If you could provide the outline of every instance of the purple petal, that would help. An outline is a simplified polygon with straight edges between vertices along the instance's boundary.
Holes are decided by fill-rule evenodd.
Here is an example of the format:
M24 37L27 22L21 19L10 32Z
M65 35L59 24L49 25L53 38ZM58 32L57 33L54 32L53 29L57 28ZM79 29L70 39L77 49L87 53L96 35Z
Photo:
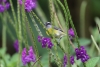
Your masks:
M17 39L14 43L14 47L17 52L19 51L19 43Z
M9 9L10 5L11 4L7 2L5 5L5 8L6 10Z
M30 61L35 62L36 60L36 58L34 52L32 48L32 46L31 46L28 52L29 55L28 55L30 59Z
M4 10L5 10L3 5L0 5L0 12L4 12Z
M24 66L25 64L26 66L27 62L26 56L27 56L26 52L26 48L24 48L22 52L22 62Z

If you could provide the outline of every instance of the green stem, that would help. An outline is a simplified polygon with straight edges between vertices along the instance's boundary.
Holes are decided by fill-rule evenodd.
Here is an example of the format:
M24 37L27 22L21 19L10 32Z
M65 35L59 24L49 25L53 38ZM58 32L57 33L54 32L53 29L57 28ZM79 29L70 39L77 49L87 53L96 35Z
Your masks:
M15 40L15 38L8 26L7 27L7 31L10 36L12 39L13 40Z
M19 47L19 55L17 65L17 67L19 67L20 63L20 60L22 48L22 38L21 27L20 14L20 6L18 0L17 1L17 8L18 20L18 28L17 26L18 30L18 35Z
M39 4L37 3L38 8L36 8L36 12L43 22L43 23L47 22L47 18L44 13Z
M49 50L49 67L51 67L51 50Z
M85 14L87 3L86 1L83 1L80 8L80 31L81 37L85 37Z
M94 41L94 37L91 35L92 40L99 53L100 56L100 49L95 40Z
M83 63L83 66L86 67L86 65L87 64Z
M22 22L23 30L24 34L23 32L24 36L25 40L24 38L25 41L25 45L26 49L29 49L28 41L27 37L26 26L25 21L26 23L25 19L26 21L25 16L26 16L25 12L24 1L26 0L23 0L22 9L21 13L22 11L21 15L22 13Z
M12 0L9 0L10 3L13 16L14 17L15 25L16 28L15 28L17 36L18 38L18 27L17 18L15 12L13 5ZM18 2L18 4L19 4L19 3Z
M66 9L68 17L68 18L73 29L74 30L76 42L78 43L78 47L80 47L80 45L78 39L77 33L72 20L70 13L67 2L68 1L64 1L66 2Z
M55 52L57 61L58 63L58 67L61 67L62 64L58 55L58 52L56 43L55 41L54 48Z
M95 17L95 21L99 32L100 35L100 19L97 17Z
M16 16L13 5L12 0L9 0L12 12L13 13L14 21L17 22Z
M45 29L45 27L41 20L38 18L36 14L32 11L31 14L37 19L44 29Z
M65 9L66 9L66 11L68 11L69 12L69 10L67 10L68 9L67 0L64 0L64 3L65 3ZM67 22L69 27L69 22ZM68 17L67 17L67 20L68 20ZM70 28L68 27L68 28Z
M7 15L8 19L9 19L9 23L15 28L13 29L16 29L15 26L14 22L11 17L9 13L7 12L6 11Z
M37 31L40 36L43 36L41 31L36 23L34 18L30 12L29 15L30 16L35 28L36 28Z
M2 18L4 19L0 19L3 21L1 21L3 26L2 31L2 48L5 49L6 49L6 29L7 21L6 23L7 17L6 16L6 12L2 14L0 14L0 18L4 17ZM5 54L3 55L0 53L1 60L2 58L5 64L5 67L7 67L7 64L4 58ZM0 64L1 66L1 62Z
M53 8L53 4L52 0L49 0L49 3L50 15L52 25L54 26L54 16L53 12L55 12L51 9ZM54 45L54 47L56 55L57 61L59 65L57 66L60 67L61 65L61 64L58 54L57 48L57 44L55 41ZM53 34L55 33L51 34L51 36L52 36L54 40L56 41L55 36Z
M51 5L53 5L52 0L49 0L49 4L50 16L52 25L54 25L54 18L53 9L52 11L53 6Z
M39 58L39 54L38 51L35 40L34 34L30 25L28 21L28 19L27 22L27 23L32 36L33 41L34 45L33 45L36 55L37 58ZM41 67L43 67L40 61L39 59L39 63ZM27 19L27 16L26 18Z
M68 49L65 51L67 51L68 63L68 67L71 67L70 60L70 50L69 52L70 48L69 45L70 47L69 41L68 32L65 34L67 35L66 38L66 44L68 44L64 46ZM59 3L63 10L65 15L65 18L67 29L66 28L67 32L69 28L69 24L67 14L66 10L62 3L61 4L60 0L57 0L58 4Z
M58 60L55 55L51 52L51 56L53 57L55 61L58 66L59 67L60 67L60 65L58 61Z
M41 56L33 63L35 64L31 65L31 67L35 67L33 66L40 60Z
M5 27L6 22L3 22L2 34L2 44L3 48L6 48L6 25Z
M64 22L65 22L64 16L63 15L60 9L60 7L59 7L57 2L56 1L56 0L54 2L57 9L57 13L59 20L59 22L62 26L62 28L60 27L62 30L63 28L63 32L68 32L66 30L67 28Z
M2 14L3 17L2 22L3 26L2 31L2 47L5 48L6 48L6 29L7 21L6 12Z

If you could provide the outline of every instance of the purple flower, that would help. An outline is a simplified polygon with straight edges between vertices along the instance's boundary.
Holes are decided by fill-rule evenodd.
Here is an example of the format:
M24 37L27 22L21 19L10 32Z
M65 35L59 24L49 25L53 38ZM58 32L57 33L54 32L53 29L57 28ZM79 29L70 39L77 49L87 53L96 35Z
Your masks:
M27 58L26 48L24 48L22 52L22 60L24 66L25 64L26 66L27 62L26 56Z
M4 1L4 3L8 0L0 0L0 3L3 3Z
M68 31L68 36L69 34L70 39L74 39L72 38L75 37L74 31L71 27Z
M30 46L30 48L27 54L26 49L26 48L23 49L22 54L22 59L23 65L25 65L30 62L35 62L36 61L36 57L32 48L32 46Z
M74 57L72 55L70 58L70 63L73 65L75 61L74 62Z
M24 5L25 5L25 9L28 13L29 12L33 9L36 8L36 0L25 0ZM20 5L22 5L22 0L19 0Z
M38 41L41 42L43 48L46 48L44 47L49 46L47 47L51 49L53 45L53 43L52 43L50 38L38 36Z
M4 10L5 10L3 5L0 4L0 12L4 12Z
M65 67L66 67L67 63L67 56L65 54L63 60L65 61L63 62L64 66Z
M41 42L42 38L42 36L38 36L38 41Z
M42 37L42 47L45 48L47 46L48 38L44 37L43 39Z
M5 10L9 9L10 5L9 1L8 3L7 0L0 0L0 12L4 12Z
M6 10L9 9L10 5L11 4L7 2L5 5L5 8Z
M28 57L29 55L30 61L35 62L36 60L36 58L34 52L32 48L32 46L31 46L28 52L29 53Z
M84 46L80 46L80 48L77 48L75 49L77 60L81 59L82 62L84 62L88 60L89 58L89 56L86 51Z
M18 52L19 50L19 44L18 40L15 40L14 45L15 50Z
M67 57L68 56L64 55L64 59L62 60L64 60L63 65L64 63L64 67L66 67L67 63ZM73 65L75 61L74 62L74 57L72 55L70 58L70 63Z
M50 48L51 49L53 45L53 44L50 39L48 42L48 48Z

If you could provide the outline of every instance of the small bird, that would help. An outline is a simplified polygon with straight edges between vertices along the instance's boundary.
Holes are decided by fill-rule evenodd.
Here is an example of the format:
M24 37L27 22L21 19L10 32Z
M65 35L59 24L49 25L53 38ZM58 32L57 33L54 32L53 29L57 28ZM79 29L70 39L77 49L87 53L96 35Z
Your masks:
M52 26L51 22L46 22L45 24L46 28L47 32L46 30L47 35L50 35L48 36L53 35L56 37L54 38L60 39L65 35L66 35L60 28L54 27Z

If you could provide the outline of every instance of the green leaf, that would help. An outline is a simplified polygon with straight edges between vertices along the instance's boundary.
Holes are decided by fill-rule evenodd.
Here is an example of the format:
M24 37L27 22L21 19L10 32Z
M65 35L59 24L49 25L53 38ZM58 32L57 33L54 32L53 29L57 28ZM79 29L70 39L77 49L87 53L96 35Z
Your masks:
M4 57L5 62L6 62L8 65L10 61L9 58L10 60L10 55L8 54L7 53Z
M80 44L83 45L88 45L92 42L90 40L85 38L80 38L82 39L79 39Z
M48 60L49 57L47 53L45 53L42 57L41 62L43 66L44 67L48 67L49 65L49 61L48 63L49 59Z
M18 53L15 53L11 58L9 62L8 67L15 67L17 65Z
M13 62L17 62L18 57L18 53L16 53L12 56L11 61Z
M86 62L86 67L95 67L100 58L99 57L95 57L90 59Z
M6 49L4 48L0 48L0 54L3 55L6 53Z
M91 42L91 40L86 38L80 38L79 41L80 45L85 46L90 44ZM73 43L76 45L77 45L77 43Z

